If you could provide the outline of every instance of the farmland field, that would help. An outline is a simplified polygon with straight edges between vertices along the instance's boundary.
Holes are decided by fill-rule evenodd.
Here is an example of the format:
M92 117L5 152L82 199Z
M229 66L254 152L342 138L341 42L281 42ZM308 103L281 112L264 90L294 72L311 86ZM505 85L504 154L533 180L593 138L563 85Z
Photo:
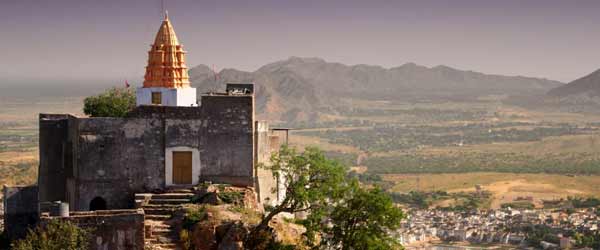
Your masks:
M13 95L7 95L0 98L0 185L26 185L35 183L37 179L38 153L38 129L37 118L39 113L63 113L82 114L81 110L83 97L63 97L59 96L43 97L36 97Z
M495 101L471 103L452 102L436 103L405 103L361 100L352 102L358 106L334 118L340 120L352 120L361 126L347 126L348 122L340 122L341 126L331 126L335 120L294 131L291 143L299 147L318 146L362 173L381 175L389 185L389 191L404 193L416 190L427 191L474 192L476 184L492 193L491 207L497 207L520 197L532 197L536 205L540 205L542 200L560 199L569 196L600 196L600 116L586 114L533 111Z

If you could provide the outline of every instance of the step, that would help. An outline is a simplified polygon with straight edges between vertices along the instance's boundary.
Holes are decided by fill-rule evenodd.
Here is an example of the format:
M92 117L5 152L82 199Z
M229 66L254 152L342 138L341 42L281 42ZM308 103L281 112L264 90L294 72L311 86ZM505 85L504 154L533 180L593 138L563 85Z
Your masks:
M152 234L152 237L162 236L163 237L172 238L177 239L178 237L177 233L175 231L171 230L153 230L151 234Z
M181 204L147 204L143 206L142 205L142 209L180 209L182 208Z
M171 230L172 228L172 226L168 224L162 223L155 223L151 224L153 225L153 230Z
M155 236L147 240L151 241L149 242L155 245L170 244L174 244L178 243L178 239L179 238L175 237L156 236Z
M170 215L174 213L175 213L176 209L170 208L144 208L143 210L146 215Z
M167 244L154 244L154 246L159 247L161 249L181 249L176 245L178 244L173 243L169 243Z
M159 205L167 204L176 205L190 203L190 199L151 199L148 204Z
M137 200L143 200L152 196L154 194L150 193L135 193L134 198Z
M194 193L163 193L159 194L153 194L151 195L151 199L192 199L190 198L194 197Z
M172 218L172 215L158 215L152 214L148 215L149 214L145 215L145 219L148 220L164 221L168 220Z

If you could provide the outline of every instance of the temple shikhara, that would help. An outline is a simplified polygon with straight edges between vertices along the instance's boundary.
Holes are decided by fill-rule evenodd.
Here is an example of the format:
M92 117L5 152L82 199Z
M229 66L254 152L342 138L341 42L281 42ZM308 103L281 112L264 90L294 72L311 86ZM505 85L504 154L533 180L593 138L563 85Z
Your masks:
M185 63L185 52L182 45L179 42L174 29L167 14L148 53L148 62L143 83L143 87L137 89L137 105L147 105L151 104L155 105L178 106L196 106L196 89L191 87L189 82L188 69Z
M287 131L270 129L267 122L255 120L255 96L253 83L236 83L226 84L222 93L201 94L197 100L197 90L191 86L185 61L185 51L178 39L170 19L166 14L149 50L143 85L136 90L137 107L124 118L104 117L78 117L68 114L39 114L39 173L37 185L25 187L8 187L4 188L6 229L12 235L23 234L27 228L39 221L57 216L69 217L75 222L97 219L105 223L104 231L96 237L101 249L144 249L144 244L154 237L152 225L174 211L172 205L189 202L191 194L199 184L220 184L251 190L259 204L272 204L283 198L276 192L278 185L271 173L256 167L268 161L271 154L287 141ZM172 230L167 224L162 230Z

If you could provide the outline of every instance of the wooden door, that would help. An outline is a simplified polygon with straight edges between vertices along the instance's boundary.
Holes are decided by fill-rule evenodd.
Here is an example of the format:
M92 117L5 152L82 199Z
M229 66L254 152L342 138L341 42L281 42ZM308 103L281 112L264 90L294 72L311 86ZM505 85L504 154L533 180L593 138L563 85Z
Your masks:
M192 152L173 152L173 184L192 184Z

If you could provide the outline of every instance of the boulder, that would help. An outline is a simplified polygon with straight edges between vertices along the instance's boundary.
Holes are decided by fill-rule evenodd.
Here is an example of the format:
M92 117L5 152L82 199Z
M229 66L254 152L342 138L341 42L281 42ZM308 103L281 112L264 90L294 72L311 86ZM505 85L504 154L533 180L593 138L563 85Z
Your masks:
M218 250L218 245L217 238L215 232L216 225L212 220L208 220L197 223L195 227L194 226L192 241L194 246L196 250Z

